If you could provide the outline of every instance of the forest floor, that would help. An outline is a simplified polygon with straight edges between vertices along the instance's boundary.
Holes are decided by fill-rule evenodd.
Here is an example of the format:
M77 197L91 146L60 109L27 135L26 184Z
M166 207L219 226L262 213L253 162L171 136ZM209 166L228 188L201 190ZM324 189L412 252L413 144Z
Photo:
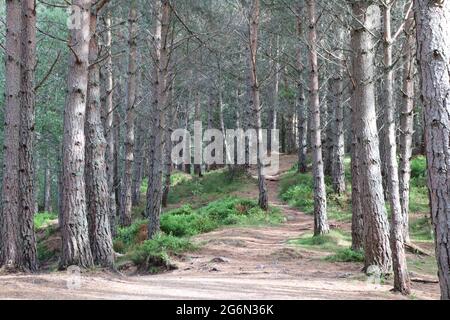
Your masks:
M201 244L200 249L194 252L181 255L173 261L177 266L177 270L158 275L136 275L132 276L95 271L81 274L79 285L71 285L74 277L66 272L56 272L33 275L0 276L0 299L237 299L393 299L439 299L439 288L437 284L413 283L413 295L407 298L391 292L391 280L375 283L362 273L362 264L354 262L346 263L334 263L324 259L328 253L320 249L295 245L292 241L312 232L313 228L313 217L291 208L278 200L279 180L275 178L268 182L269 197L271 206L277 207L285 217L285 222L274 226L254 227L228 227L194 237L194 241ZM250 188L235 192L240 198L257 198L257 188ZM294 156L283 156L281 172L285 172L291 169L296 160ZM350 226L347 222L330 221L332 228L348 230Z

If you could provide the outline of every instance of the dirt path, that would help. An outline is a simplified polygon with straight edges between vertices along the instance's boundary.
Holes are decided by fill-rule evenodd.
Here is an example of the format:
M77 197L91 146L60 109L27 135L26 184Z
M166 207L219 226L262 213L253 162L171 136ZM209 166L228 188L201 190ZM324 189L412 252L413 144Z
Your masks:
M5 299L25 298L30 299L403 299L403 297L390 293L391 285L377 285L369 283L360 272L362 265L353 263L331 263L323 261L324 252L299 249L288 244L288 240L297 238L303 233L313 230L313 219L280 203L278 199L278 181L268 181L268 188L271 205L279 207L286 217L286 223L275 227L227 228L199 236L195 239L204 244L200 251L187 255L176 262L180 269L165 275L128 277L110 274L91 274L82 276L75 286L71 285L71 276L66 273L57 273L28 276L0 276L0 298ZM439 299L437 285L415 285L413 298L422 299ZM295 157L283 157L281 170L286 171L295 162ZM240 196L255 197L257 190L251 190Z

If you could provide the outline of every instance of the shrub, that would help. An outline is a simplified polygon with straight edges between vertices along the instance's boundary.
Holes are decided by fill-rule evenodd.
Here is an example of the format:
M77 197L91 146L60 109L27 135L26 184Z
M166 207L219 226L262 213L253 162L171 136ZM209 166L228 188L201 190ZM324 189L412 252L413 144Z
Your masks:
M336 252L336 254L326 257L326 260L330 262L364 262L364 253L360 251L354 251L349 248L345 248L347 249L341 249Z
M39 213L34 216L34 224L36 229L40 229L46 227L49 223L51 221L56 220L58 219L58 215L54 213L44 212L43 213Z

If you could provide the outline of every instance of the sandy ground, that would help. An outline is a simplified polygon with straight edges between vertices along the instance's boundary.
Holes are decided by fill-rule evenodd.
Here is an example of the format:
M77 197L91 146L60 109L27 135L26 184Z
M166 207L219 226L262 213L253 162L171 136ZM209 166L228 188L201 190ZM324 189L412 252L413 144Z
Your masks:
M175 259L179 269L162 275L144 276L128 276L106 273L88 273L75 277L67 272L35 275L0 276L0 299L190 299L230 299L234 300L251 299L406 299L400 295L391 293L391 284L382 285L370 283L361 272L362 265L355 263L332 263L323 261L324 253L297 248L288 244L288 240L297 238L303 233L313 230L313 219L284 205L277 200L278 181L268 181L268 188L271 205L279 207L286 217L286 223L275 227L227 228L199 236L195 239L203 244L201 250ZM439 289L437 284L414 284L412 299L439 299ZM295 157L284 157L282 171L288 170L295 161ZM257 191L251 190L242 196L254 196Z

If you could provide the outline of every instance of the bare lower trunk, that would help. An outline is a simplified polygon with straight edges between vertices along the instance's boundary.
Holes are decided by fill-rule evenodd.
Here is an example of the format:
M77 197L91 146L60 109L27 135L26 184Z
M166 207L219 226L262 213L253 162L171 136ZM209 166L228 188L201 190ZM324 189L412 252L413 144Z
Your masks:
M134 153L135 153L135 162L133 171L132 194L132 204L135 206L139 205L141 201L141 187L143 175L144 163L145 162L144 155L145 144L146 136L141 124L136 124L137 128L137 138L136 145Z
M297 119L298 141L298 171L301 173L305 173L307 170L307 116L305 98L305 90L303 82L304 70L304 66L302 50L301 39L303 35L302 20L302 8L300 5L297 9L297 37L298 35L297 44L297 66L299 73L298 83L297 112Z
M408 17L405 25L406 39L403 50L403 58L404 62L403 71L403 93L402 106L400 118L400 164L399 172L401 213L403 234L405 242L410 242L409 229L409 206L410 188L411 168L412 150L413 146L414 120L414 58L415 37L414 34L414 21L413 10Z
M69 43L71 50L68 66L68 92L65 105L64 120L63 153L63 166L62 237L62 249L60 267L66 268L72 265L88 268L93 267L93 260L89 240L86 206L85 183L85 144L84 127L86 107L88 78L88 69L89 61L88 57L90 32L89 27L91 0L73 0L72 4L80 8L80 21L81 28L71 30Z
M36 202L34 180L34 163L33 159L34 145L35 111L34 72L36 61L36 5L35 0L22 0L22 15L21 58L21 117L19 153L19 172L20 202L19 210L20 210L19 220L21 245L21 267L26 270L32 272L38 269L36 242L34 228L34 216L36 212Z
M406 258L404 249L403 228L401 213L397 156L396 135L396 128L394 115L396 111L394 95L394 73L392 69L392 49L391 20L391 4L383 5L384 37L384 60L386 71L384 82L385 88L385 100L384 111L385 119L384 123L385 127L384 131L386 171L387 175L386 180L389 192L389 199L392 219L391 224L390 238L392 254L394 277L394 289L404 294L409 294L411 290L411 286L406 264Z
M352 4L355 20L352 34L353 58L353 78L355 82L354 98L355 118L353 122L355 126L355 133L357 137L356 150L358 154L358 163L360 170L360 185L362 194L361 203L364 207L364 236L365 266L366 270L373 266L379 268L382 273L389 273L391 269L391 252L389 242L389 225L386 212L381 177L378 131L376 123L374 75L374 40L370 31L374 30L379 12L378 8L365 1L357 1Z
M450 193L449 189L450 173L448 166L450 159L450 120L448 116L450 109L450 41L448 35L450 28L450 1L443 1L415 0L415 11L417 35L417 53L421 78L421 92L425 109L425 123L428 170L428 183L430 191L431 210L434 226L436 246L436 254L438 265L442 300L450 300Z
M158 71L157 88L157 97L156 110L157 118L154 124L155 134L153 161L151 174L152 180L150 181L147 196L147 216L149 217L148 234L150 240L160 231L160 217L162 202L162 178L164 154L164 141L166 125L165 116L166 118L168 73L169 63L169 47L170 11L170 5L168 0L161 0L161 40L159 48L159 62L156 66Z
M52 178L49 160L47 158L46 161L45 173L44 192L44 212L51 212L53 211L52 206L51 192Z
M106 60L105 73L105 107L105 136L107 144L106 153L106 165L109 193L109 215L110 227L112 236L115 236L116 232L116 216L117 210L116 205L115 180L114 159L115 153L114 116L115 112L113 102L113 70L111 44L112 46L111 18L111 14L109 10L105 14L104 20L105 32L105 45L108 56Z
M137 58L137 44L136 40L137 32L137 13L135 0L130 3L130 9L128 21L129 25L129 37L128 41L129 45L128 75L127 94L126 125L125 152L125 158L122 195L121 208L121 226L130 226L132 222L131 212L132 214L132 172L134 161L135 125L135 109L137 82L136 84L137 70L136 60Z
M21 48L20 44L21 24L21 5L19 0L7 0L6 5L5 76L5 101L4 118L3 141L3 170L2 193L2 213L0 217L0 266L12 270L18 269L20 265L19 220L20 189L19 184L19 130L21 117L20 108L20 77L21 79L20 66Z
M100 73L99 66L97 62L98 58L97 14L96 9L92 9L90 20L90 30L91 36L89 48L89 60L91 65L89 69L88 98L86 113L85 131L86 139L86 164L85 168L87 211L90 243L93 257L95 264L104 267L113 267L114 260L112 244L112 239L109 220L109 188L107 182L106 162L105 157L107 143L104 136L104 128L101 119L100 86Z
M310 113L312 118L311 123L311 139L313 151L313 166L314 188L314 218L315 222L314 229L314 234L319 235L324 234L329 232L329 227L327 219L327 209L324 170L324 165L322 155L321 124L321 116L319 96L319 78L318 61L316 45L317 40L316 27L316 5L315 0L307 0L307 4L309 24L309 40L310 80Z

